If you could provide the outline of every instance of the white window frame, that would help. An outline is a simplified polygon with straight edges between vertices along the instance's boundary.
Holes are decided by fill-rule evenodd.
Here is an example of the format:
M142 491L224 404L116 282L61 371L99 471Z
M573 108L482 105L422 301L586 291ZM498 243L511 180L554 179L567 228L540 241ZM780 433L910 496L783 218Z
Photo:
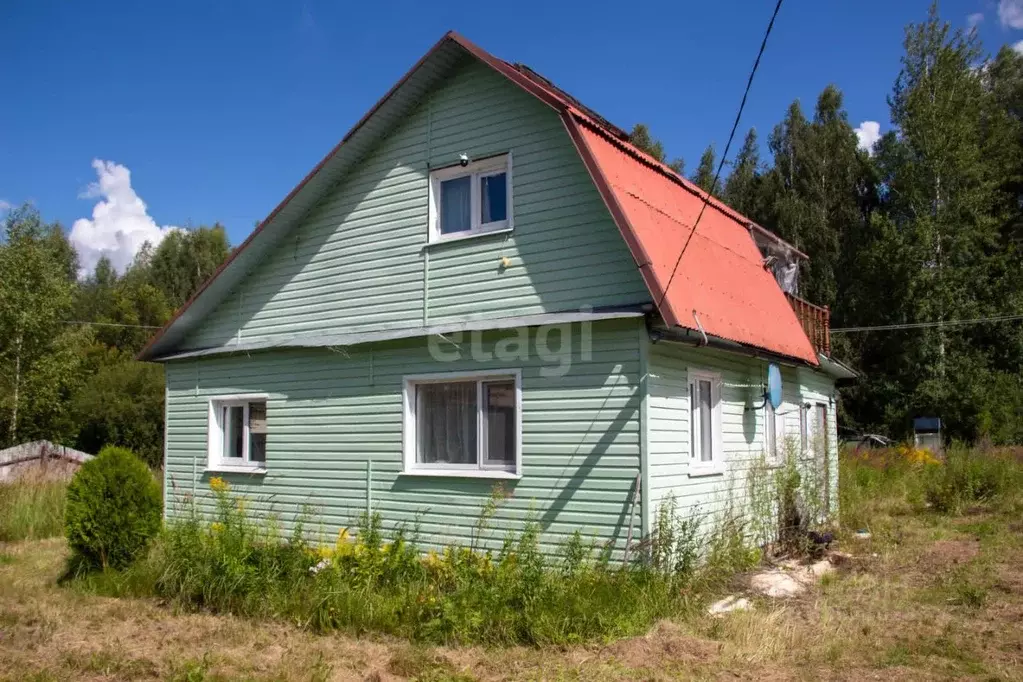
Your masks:
M471 162L466 166L456 165L431 171L429 178L429 243L439 243L487 234L507 232L513 230L512 154L508 153ZM471 225L469 230L447 234L441 234L440 218L441 182L467 176L471 177ZM481 223L480 210L481 205L480 186L480 178L502 172L506 174L506 219L487 223Z
M784 462L785 456L786 435L785 414L784 403L780 404L777 410L772 407L769 400L765 398L763 411L765 422L765 451L768 464L779 465ZM772 447L770 436L773 425L774 442Z
M522 474L522 386L520 369L504 369L483 372L475 371L437 373L405 376L403 381L403 475L504 479L520 479ZM510 469L503 465L484 465L482 454L484 430L484 419L477 418L477 463L472 465L426 464L417 462L416 386L429 383L445 383L475 381L477 386L477 411L483 410L482 386L486 381L503 381L513 380L515 387L515 455L514 468Z
M249 461L249 402L265 402L269 413L269 396L265 394L235 394L214 396L209 399L208 406L207 450L207 471L231 473L266 473L266 462ZM243 406L243 455L240 462L227 462L238 458L224 458L224 425L220 422L221 407Z
M709 475L724 474L726 467L726 461L723 446L722 423L722 398L721 394L722 382L720 373L701 370L689 370L688 375L688 391L687 400L690 432L689 445L689 468L688 475L692 477ZM697 443L702 442L699 420L694 419L693 399L697 381L710 381L712 402L711 415L712 434L711 439L712 459L704 462L697 454Z
M799 414L800 422L799 426L800 432L800 456L805 457L810 449L811 439L809 423L809 404L801 399L799 405Z

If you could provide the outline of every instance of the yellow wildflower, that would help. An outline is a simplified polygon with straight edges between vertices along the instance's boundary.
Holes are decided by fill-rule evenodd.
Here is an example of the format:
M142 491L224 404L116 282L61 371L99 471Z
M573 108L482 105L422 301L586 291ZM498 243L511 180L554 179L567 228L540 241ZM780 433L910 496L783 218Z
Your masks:
M222 478L216 475L209 480L209 486L212 491L217 493L229 491L230 487L228 483Z
M221 532L223 529L223 524L219 522L213 522L210 527L211 531L215 534Z

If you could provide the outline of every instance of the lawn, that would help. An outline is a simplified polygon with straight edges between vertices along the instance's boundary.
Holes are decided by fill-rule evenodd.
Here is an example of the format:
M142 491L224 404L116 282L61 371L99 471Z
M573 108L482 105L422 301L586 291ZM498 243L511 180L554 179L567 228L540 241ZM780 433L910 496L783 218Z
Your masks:
M51 539L0 545L0 679L71 680L169 679L174 680L430 680L829 679L946 679L1023 680L1023 516L1018 495L941 514L913 493L912 486L892 483L883 472L860 475L848 467L842 489L848 522L871 531L871 539L859 540L843 531L840 548L853 557L816 589L801 597L782 601L756 598L754 610L719 617L692 615L678 621L661 621L646 635L607 643L561 647L430 647L390 637L319 634L289 623L181 611L157 600L106 598L57 584L68 553L63 540Z

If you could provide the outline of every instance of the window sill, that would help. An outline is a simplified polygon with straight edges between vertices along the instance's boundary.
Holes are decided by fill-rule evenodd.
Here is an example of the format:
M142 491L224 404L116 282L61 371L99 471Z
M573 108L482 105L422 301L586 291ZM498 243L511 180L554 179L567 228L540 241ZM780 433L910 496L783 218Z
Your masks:
M485 479L518 480L522 478L521 474L503 470L465 469L467 470L442 469L414 469L401 472L400 476L417 477L473 478Z
M259 475L265 475L267 471L266 467L250 466L224 465L214 465L206 467L205 473L237 473Z
M483 230L465 233L458 233L448 236L434 238L427 243L424 248L472 239L494 235L507 234L513 232L513 227L505 227L491 230Z
M725 472L725 468L719 465L711 467L712 466L694 466L690 465L688 475L691 478L723 475Z

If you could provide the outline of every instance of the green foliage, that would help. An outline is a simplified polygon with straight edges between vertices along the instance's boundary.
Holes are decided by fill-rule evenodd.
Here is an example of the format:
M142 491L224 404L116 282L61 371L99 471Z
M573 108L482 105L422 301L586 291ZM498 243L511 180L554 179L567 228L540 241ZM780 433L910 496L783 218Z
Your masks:
M419 641L497 644L561 644L641 633L654 621L690 609L689 597L680 589L693 573L693 554L678 553L673 575L642 563L616 564L577 534L567 539L555 558L540 551L540 525L531 519L520 532L507 535L498 550L455 546L423 554L415 529L401 525L385 530L380 515L363 515L330 544L310 540L308 515L299 518L292 533L285 539L275 516L261 522L249 514L249 501L233 494L225 481L213 478L213 508L198 503L182 520L171 523L151 551L124 572L93 574L78 578L83 588L110 594L158 595L182 607L290 620L320 631L385 632ZM486 533L486 521L476 525Z
M183 305L226 259L231 251L224 226L216 224L211 227L204 227L183 231L174 231L163 240L153 254L148 264L148 280L151 285L165 294L171 308L175 309Z
M0 240L0 395L0 447L40 438L62 439L69 431L65 413L66 398L80 379L77 372L81 349L88 344L88 332L64 324L71 305L74 280L69 278L69 269L73 267L72 253L59 225L45 225L36 210L27 206L11 211L4 220Z
M63 519L67 484L62 481L37 480L33 478L23 477L14 481L0 484L0 542L6 542L45 538L61 535L63 530Z
M701 156L697 169L690 178L695 184L711 194L716 196L721 193L720 180L716 181L717 165L713 145L709 145Z
M161 525L162 507L160 487L145 464L128 449L108 445L92 460L82 465L68 487L65 520L65 532L72 551L86 564L101 568L126 566L142 553L159 530Z
M904 445L886 449L843 450L840 456L840 506L842 526L850 530L897 533L898 528L878 526L878 519L904 516L924 509L946 515L959 515L974 508L995 507L1011 512L1023 503L1023 459L1017 449L991 449L969 448L955 443L942 460L925 451Z
M954 444L945 456L944 462L926 467L924 479L924 498L936 511L955 514L961 513L970 506L992 502L1002 497L1006 492L1019 490L1023 483L1023 468L1011 457L969 449L961 444Z
M87 452L97 452L105 443L126 447L137 453L149 467L160 468L163 458L164 388L164 374L162 365L138 362L130 359L119 359L109 364L104 364L79 390L73 398L71 413L78 426L77 447Z
M677 500L673 494L669 494L659 505L650 550L650 560L654 568L669 577L684 582L689 580L694 574L701 551L699 529L701 517L695 511L687 517L680 516L677 507Z
M684 160L680 157L675 159L669 163L667 160L663 145L659 140L654 139L650 133L649 129L644 123L637 123L633 128L629 136L629 140L634 146L648 154L658 161L666 164L679 174L684 173Z

